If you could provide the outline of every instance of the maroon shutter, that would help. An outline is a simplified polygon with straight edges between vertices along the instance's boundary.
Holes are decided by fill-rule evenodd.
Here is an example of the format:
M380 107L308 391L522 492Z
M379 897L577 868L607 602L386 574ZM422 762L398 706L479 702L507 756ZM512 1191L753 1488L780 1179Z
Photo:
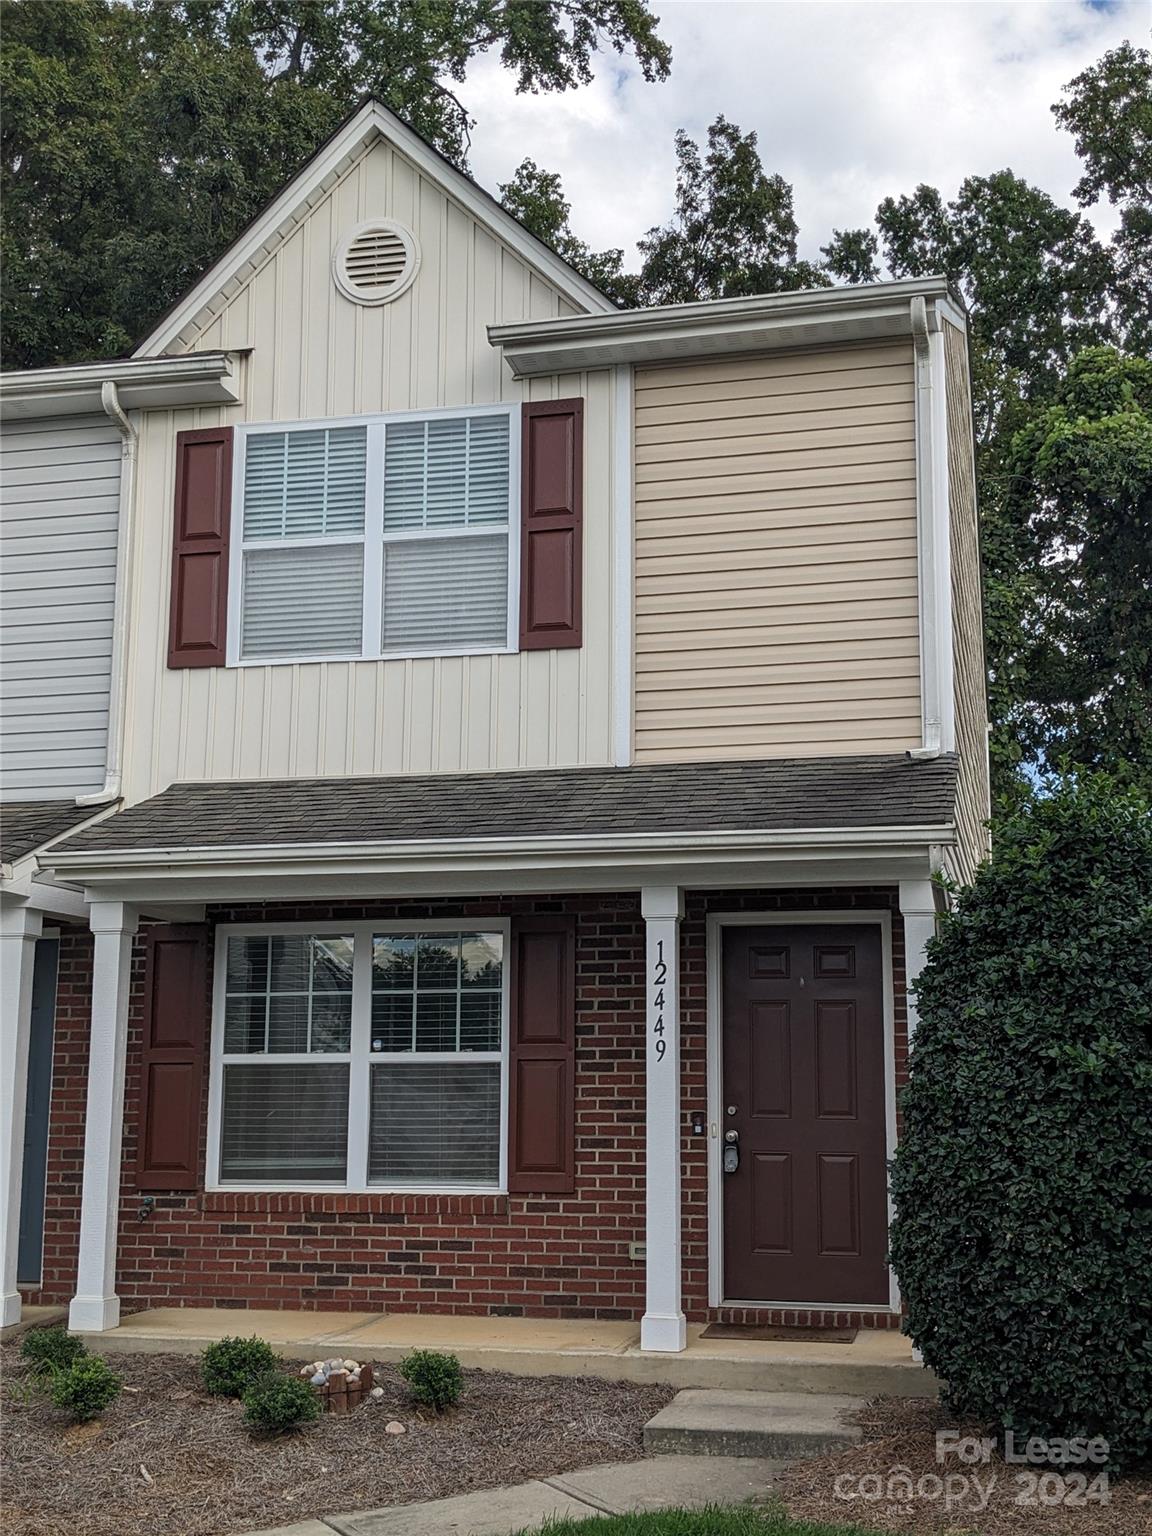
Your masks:
M233 443L232 427L178 432L168 667L173 668L223 666L226 659L227 590Z
M582 642L582 559L583 399L524 403L522 410L522 521L520 649L578 648Z
M511 1023L509 1191L567 1193L575 1187L575 918L561 916L517 918L512 924L511 965Z
M208 928L201 926L157 926L147 932L137 1184L140 1189L194 1190L199 1187L200 1112L209 1005L207 973Z

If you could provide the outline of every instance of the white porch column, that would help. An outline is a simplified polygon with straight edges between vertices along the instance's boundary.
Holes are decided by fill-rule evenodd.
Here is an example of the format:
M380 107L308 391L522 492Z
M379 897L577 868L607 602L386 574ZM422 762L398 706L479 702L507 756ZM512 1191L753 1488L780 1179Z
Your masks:
M646 1307L641 1326L641 1349L676 1353L686 1347L686 1329L682 1306L681 1271L681 1223L679 927L682 914L682 895L677 886L642 888L641 905L646 927Z
M90 925L95 937L92 990L92 1006L77 1291L70 1305L69 1327L77 1331L102 1331L116 1327L120 1317L115 1285L127 1033L132 941L138 918L136 910L120 902L100 901L90 904Z
M6 902L0 910L0 1157L3 1161L3 1172L0 1176L0 1240L3 1271L2 1322L5 1327L20 1320L21 1300L17 1285L17 1272L28 1062L36 943L42 932L42 912Z
M899 882L899 902L904 925L906 982L910 989L925 964L927 942L935 935L937 919L936 886L929 880ZM918 1023L918 1011L915 999L909 990L907 1001L908 1033L910 1042Z

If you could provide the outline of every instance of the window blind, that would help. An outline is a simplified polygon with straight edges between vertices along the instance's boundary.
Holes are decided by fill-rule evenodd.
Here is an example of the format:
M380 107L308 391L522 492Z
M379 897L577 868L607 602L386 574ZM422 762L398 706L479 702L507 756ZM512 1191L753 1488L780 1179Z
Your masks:
M385 544L382 647L385 651L446 649L506 645L508 628L508 538L502 534L391 542Z
M385 431L384 528L386 533L425 528L507 524L509 513L509 418L505 414L389 423Z
M243 535L245 539L355 536L364 532L368 428L364 426L248 434L245 455Z
M244 553L241 638L241 657L246 660L267 657L317 656L361 653L363 623L363 546L356 543L248 550Z
M377 1063L372 1066L368 1171L369 1183L426 1183L435 1182L495 1185L499 1180L501 1091L499 1063Z
M220 1174L223 1180L244 1183L273 1183L346 1182L349 1085L349 1065L332 1063L274 1063L228 1064L224 1067Z

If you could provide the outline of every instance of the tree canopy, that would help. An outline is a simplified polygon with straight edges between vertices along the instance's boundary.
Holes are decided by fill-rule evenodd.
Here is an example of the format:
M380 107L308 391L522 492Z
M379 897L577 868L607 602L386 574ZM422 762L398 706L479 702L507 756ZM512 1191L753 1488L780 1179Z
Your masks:
M597 49L631 50L648 80L667 76L671 54L643 0L226 0L4 0L0 82L5 104L0 140L1 251L6 272L1 342L7 366L25 367L119 354L209 265L367 92L377 95L457 164L466 164L470 119L454 88L477 53L496 51L521 91L562 91L590 80Z

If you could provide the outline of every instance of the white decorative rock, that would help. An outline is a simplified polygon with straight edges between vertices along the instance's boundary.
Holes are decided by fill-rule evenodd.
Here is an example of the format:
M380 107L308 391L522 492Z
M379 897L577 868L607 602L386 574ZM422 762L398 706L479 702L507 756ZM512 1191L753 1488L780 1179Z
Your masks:
M315 1386L321 1386L325 1385L326 1379L325 1374L321 1371L317 1371L310 1379L311 1384Z
M398 1421L393 1420L385 1425L385 1433L391 1435L401 1435L406 1433L406 1427Z
M304 1378L310 1378L314 1373L315 1368L311 1365L305 1365L300 1368L299 1375Z
M355 1371L359 1369L358 1361L346 1359L342 1363L344 1368L350 1371Z
M384 1394L384 1388L377 1386L372 1388L370 1395L373 1399L379 1400L383 1398Z

